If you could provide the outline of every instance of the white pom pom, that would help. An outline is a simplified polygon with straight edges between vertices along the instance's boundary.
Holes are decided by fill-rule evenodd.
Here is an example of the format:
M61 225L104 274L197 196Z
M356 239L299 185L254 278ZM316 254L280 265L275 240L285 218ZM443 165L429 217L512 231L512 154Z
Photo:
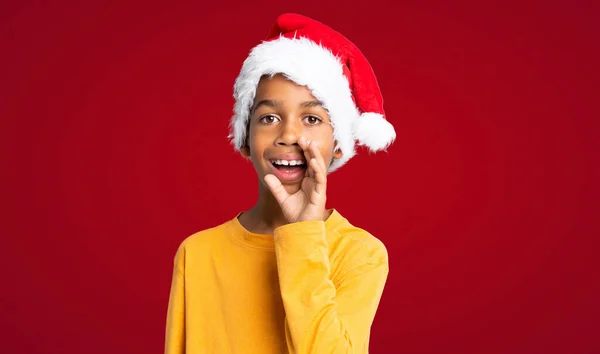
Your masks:
M366 146L373 152L386 149L396 138L396 134L393 126L380 114L367 112L362 114L353 124L354 136L358 143L358 145Z

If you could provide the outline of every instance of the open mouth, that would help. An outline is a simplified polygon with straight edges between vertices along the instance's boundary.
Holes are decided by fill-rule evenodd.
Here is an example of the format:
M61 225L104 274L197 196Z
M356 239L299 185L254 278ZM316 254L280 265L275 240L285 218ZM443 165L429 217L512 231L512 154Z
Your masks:
M277 169L281 171L289 172L293 172L302 170L306 168L306 162L303 160L270 160L271 164Z

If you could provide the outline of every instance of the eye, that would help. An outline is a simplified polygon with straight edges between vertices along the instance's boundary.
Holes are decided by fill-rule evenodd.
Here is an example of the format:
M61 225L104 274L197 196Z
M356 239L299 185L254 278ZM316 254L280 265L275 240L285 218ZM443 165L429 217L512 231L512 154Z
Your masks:
M310 125L316 125L321 123L322 121L321 119L315 116L308 116L304 118L304 122L305 121Z
M279 118L273 115L266 115L262 117L261 117L259 121L260 123L267 124L272 124L280 120L279 119Z

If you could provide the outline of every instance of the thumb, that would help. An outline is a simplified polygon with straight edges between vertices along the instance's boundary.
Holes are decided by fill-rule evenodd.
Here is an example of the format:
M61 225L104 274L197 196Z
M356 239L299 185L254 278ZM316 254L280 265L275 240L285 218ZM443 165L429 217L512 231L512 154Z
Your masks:
M273 195L280 205L289 197L289 195L278 178L274 174L269 174L264 177L264 180Z

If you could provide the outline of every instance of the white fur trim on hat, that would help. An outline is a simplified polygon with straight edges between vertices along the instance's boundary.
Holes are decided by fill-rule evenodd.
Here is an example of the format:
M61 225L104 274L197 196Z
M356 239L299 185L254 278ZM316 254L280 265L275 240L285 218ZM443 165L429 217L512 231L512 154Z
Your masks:
M380 114L367 112L362 114L361 117L354 122L354 136L359 145L365 145L373 152L386 149L396 138L396 134L392 125Z
M257 86L262 76L281 74L297 84L308 87L316 98L321 101L328 112L334 128L334 138L337 142L337 146L342 152L342 157L333 161L329 168L329 172L336 170L355 155L355 140L359 140L359 145L366 145L372 150L379 150L388 146L394 138L390 136L389 127L394 135L392 126L382 117L378 120L371 117L374 113L360 113L354 102L347 78L343 75L343 64L330 50L306 38L302 37L292 39L281 36L274 40L264 42L253 48L244 63L234 86L234 113L230 125L232 143L237 150L241 149L245 143L247 125L251 107L255 98Z

